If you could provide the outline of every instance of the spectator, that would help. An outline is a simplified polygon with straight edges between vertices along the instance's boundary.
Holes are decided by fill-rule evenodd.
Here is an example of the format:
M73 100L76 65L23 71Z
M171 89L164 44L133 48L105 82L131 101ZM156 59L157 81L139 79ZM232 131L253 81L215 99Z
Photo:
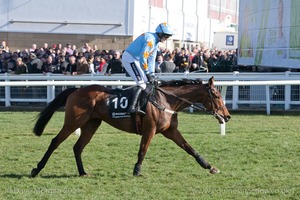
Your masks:
M67 68L69 63L66 61L65 56L61 55L58 57L58 60L54 71L53 72L53 73L60 74L66 72Z
M46 51L50 48L49 47L48 43L44 43L43 47L42 47L44 51Z
M179 62L179 57L180 51L179 47L176 47L173 51L172 53L174 54L174 60L173 60L175 65L178 66Z
M14 73L15 74L23 74L28 72L27 67L27 65L23 62L22 58L18 57L20 58L17 58L16 63L16 67Z
M82 74L89 73L89 66L85 57L83 56L82 56L78 58L76 72L73 72L73 75L78 75Z
M210 71L209 61L210 57L210 51L207 49L206 48L203 52L203 66L207 68L208 71Z
M120 51L116 51L115 53L114 51L113 57L109 62L106 70L106 74L111 75L109 74L124 73L124 69L121 59L121 55Z
M85 43L82 48L83 50L84 48L85 52L87 51L88 53L91 48L88 43Z
M113 57L113 54L116 52L114 50L110 50L106 51L105 49L106 53L104 56L104 58L107 64L110 62Z
M77 65L75 55L74 57L73 55L69 57L69 63L66 70L64 74L71 75L73 75L74 71L75 73L77 69Z
M107 57L108 55L108 59L106 59L110 61L113 57L113 56L115 53L115 51L111 49L108 51Z
M95 55L94 58L94 62L93 60L94 66L94 71L97 72L98 68L99 68L101 55L99 54L100 55Z
M0 73L4 73L3 67L4 57L3 58L2 53L0 49Z
M26 64L27 68L27 73L30 73L28 71L28 67L30 64L29 56L26 56L22 58L23 63Z
M81 56L83 56L79 54L81 53L76 50L73 51L73 56L77 57L76 58ZM66 58L66 60L67 60L67 59Z
M65 56L66 60L69 61L69 57L71 56L68 52L67 54L66 48L64 48L60 50L57 50L57 54Z
M94 56L99 56L101 53L99 49L94 52Z
M99 65L97 69L97 74L105 74L107 67L108 64L107 63L104 57L106 57L102 55L101 57L100 55L100 61Z
M18 52L14 52L12 55L11 59L10 63L11 62L13 66L11 66L13 67L9 69L12 71L15 71L17 59L19 57L19 53Z
M190 69L190 72L198 70L202 68L206 68L206 72L207 71L207 67L204 62L203 53L200 49L193 58L192 60L192 64L191 68L193 69Z
M176 58L176 61L175 66L176 64L175 72L184 72L188 71L189 65L189 57L186 53L186 52L185 48L182 48L180 52L180 54L179 52Z
M4 60L2 66L3 64L2 68L2 72L10 72L12 71L14 67L14 63L12 61L12 57L11 53L6 53L8 52L4 53L4 57L3 55Z
M191 66L192 62L192 60L194 56L193 52L189 51L189 49L186 49L186 53L185 53L188 59L188 69L185 71L188 71Z
M58 59L58 53L57 55L55 49L51 48L53 47L50 47L48 53L50 55L53 57L53 64L55 64L56 66Z
M60 52L63 48L62 49L62 45L63 44L59 43L58 44L54 46L56 47L55 50L58 51L59 50Z
M218 61L218 57L216 55L214 51L211 51L210 56L208 59L208 68L210 72L216 72L219 65Z
M230 59L229 59L232 65L232 71L239 71L239 69L237 61L237 53L236 55L237 51L236 49L234 52L233 50L231 56L230 54Z
M163 60L163 55L161 54L159 55L157 55L155 65L155 73L161 73L161 69L160 65L162 64Z
M24 58L27 57L28 58L29 57L29 53L28 49L24 49L22 52L21 50L20 57ZM24 60L23 61L24 63Z
M225 58L224 51L220 50L219 50L216 55L218 61L221 62L224 60L225 60Z
M173 61L173 55L169 53L170 54L165 55L165 59L161 64L160 66L162 74L163 73L172 73L175 69L176 66L175 65Z
M42 67L45 73L52 72L54 72L56 68L56 67L53 63L53 59L52 55L46 55L46 60L43 64L43 67Z
M160 47L158 53L157 51L157 55L162 55L163 57L163 59L166 55L168 51L165 47Z
M100 55L104 55L104 56L108 54L107 50L102 50L100 54Z
M78 50L77 49L77 47L74 43L71 48L73 51L73 53L74 55L74 51Z
M30 53L29 57L30 61L29 66L27 66L28 68L28 73L41 73L43 72L42 65L43 67L43 63L39 58L38 59L34 53Z
M37 44L34 43L34 45L33 43L31 49L30 47L30 52L33 53L35 53L37 49Z
M73 55L73 51L71 43L67 43L66 46L66 51L69 55Z
M196 64L194 63L193 62L189 69L189 72L192 72L197 71L201 68Z
M5 40L4 39L1 43L0 48L3 52L5 52L9 53L10 51L8 46Z
M89 67L89 71L91 74L95 74L95 70L94 59L94 55L90 54L88 57L87 64L88 62Z
M89 56L92 55L93 57L92 49L91 51L90 46L89 48L88 46L89 50L84 52L84 53L81 54L88 60Z
M94 43L92 50L94 52L98 50L97 44L96 46Z

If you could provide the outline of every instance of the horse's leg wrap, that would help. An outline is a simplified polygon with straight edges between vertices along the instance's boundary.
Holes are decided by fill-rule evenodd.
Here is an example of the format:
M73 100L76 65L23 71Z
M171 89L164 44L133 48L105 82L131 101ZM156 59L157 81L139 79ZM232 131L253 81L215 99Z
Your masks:
M198 163L205 169L211 169L211 165L204 160L204 158L203 158L198 154L196 154L195 158Z
M197 153L195 157L197 162L205 169L209 169L211 174L218 174L220 171L216 168L212 166L208 163L198 154Z
M136 176L140 176L141 174L141 165L137 163L136 163L133 171L133 175Z

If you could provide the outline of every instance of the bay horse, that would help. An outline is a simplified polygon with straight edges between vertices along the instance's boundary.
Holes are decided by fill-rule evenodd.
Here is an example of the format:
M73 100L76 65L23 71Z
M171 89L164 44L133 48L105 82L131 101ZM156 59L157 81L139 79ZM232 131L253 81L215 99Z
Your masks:
M155 97L155 101L146 101L144 108L146 116L134 115L124 118L112 118L109 103L109 97L119 92L114 89L98 85L92 85L80 88L70 88L63 91L55 97L53 101L48 104L44 110L40 112L33 130L36 136L41 136L47 124L55 112L64 106L65 113L64 124L57 136L53 138L48 148L43 157L37 165L31 172L31 177L36 177L45 166L53 151L77 129L81 128L81 134L73 149L78 170L80 176L86 176L87 174L84 169L81 156L83 150L103 121L120 130L131 133L136 133L141 135L141 139L137 162L134 167L133 174L135 176L141 175L141 167L151 140L155 134L160 133L175 143L193 157L204 169L208 169L213 174L219 173L218 169L214 167L204 160L204 158L193 149L184 138L178 129L178 122L177 113L182 110L198 102L202 103L201 108L215 116L219 123L224 123L228 122L230 118L230 114L225 105L219 91L214 87L214 77L211 77L206 84L198 80L183 80L177 81L173 80L164 82L160 85L155 87L150 84L146 87L150 87L152 92L148 92L145 98L149 100L149 96ZM124 105L124 102L119 103Z

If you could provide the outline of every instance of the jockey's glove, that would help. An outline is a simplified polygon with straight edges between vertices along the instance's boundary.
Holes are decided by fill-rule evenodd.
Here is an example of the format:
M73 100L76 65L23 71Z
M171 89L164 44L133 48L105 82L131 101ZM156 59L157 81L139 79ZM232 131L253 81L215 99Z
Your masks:
M154 84L155 80L155 77L148 73L147 75L146 73L146 76L148 80L149 83Z

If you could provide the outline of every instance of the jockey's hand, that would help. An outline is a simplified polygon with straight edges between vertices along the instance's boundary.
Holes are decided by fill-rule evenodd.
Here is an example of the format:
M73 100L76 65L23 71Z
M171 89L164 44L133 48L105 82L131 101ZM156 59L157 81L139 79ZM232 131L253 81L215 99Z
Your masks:
M146 74L147 78L149 83L154 84L155 80L155 78L149 74Z

